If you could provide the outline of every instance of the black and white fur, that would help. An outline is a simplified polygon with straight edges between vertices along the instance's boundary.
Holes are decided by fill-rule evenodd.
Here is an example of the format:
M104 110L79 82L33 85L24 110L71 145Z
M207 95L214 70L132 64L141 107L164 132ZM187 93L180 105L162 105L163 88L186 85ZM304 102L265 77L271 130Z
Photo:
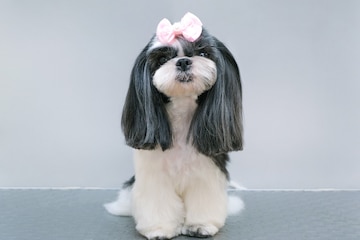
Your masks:
M147 239L168 239L181 234L199 237L213 236L224 225L228 210L228 202L227 189L229 177L226 165L229 159L228 152L243 149L242 108L242 93L239 70L233 56L224 44L203 29L201 36L194 42L189 42L180 36L171 44L161 44L155 35L137 58L131 74L131 79L122 116L122 127L127 144L134 148L135 176L126 183L117 201L106 205L107 209L113 214L134 216L136 228Z

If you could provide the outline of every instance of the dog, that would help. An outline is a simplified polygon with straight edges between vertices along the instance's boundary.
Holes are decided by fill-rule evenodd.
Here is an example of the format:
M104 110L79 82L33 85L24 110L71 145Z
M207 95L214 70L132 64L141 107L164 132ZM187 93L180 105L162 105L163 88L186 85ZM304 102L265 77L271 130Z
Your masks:
M159 22L156 33L138 56L132 69L130 83L122 115L122 127L127 145L135 149L134 154L135 176L125 183L116 202L105 205L109 212L118 215L133 215L138 232L148 239L170 239L179 235L186 235L196 237L206 237L215 235L224 224L228 213L228 200L227 191L229 176L226 166L229 160L228 152L242 150L243 146L242 102L242 90L239 69L233 56L225 45L203 28L201 20L192 13L188 13L178 22L172 25L167 18ZM239 199L234 202L238 211L243 206Z

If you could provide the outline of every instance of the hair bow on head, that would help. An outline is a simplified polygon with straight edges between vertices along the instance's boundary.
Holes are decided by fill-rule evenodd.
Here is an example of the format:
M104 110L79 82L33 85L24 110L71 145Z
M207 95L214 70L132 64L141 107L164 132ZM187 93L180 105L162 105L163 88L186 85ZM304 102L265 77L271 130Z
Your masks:
M190 42L196 41L200 36L202 32L202 23L198 17L193 14L188 12L183 17L180 22L177 22L173 24L166 18L160 21L157 27L156 35L159 41L164 44L170 44L174 41L177 36L181 35Z

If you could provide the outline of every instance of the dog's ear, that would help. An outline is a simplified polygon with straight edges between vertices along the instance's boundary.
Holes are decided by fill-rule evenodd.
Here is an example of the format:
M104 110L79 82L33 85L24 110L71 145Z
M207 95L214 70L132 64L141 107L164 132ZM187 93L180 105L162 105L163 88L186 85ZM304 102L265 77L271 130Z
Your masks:
M152 77L149 66L147 62L147 52L149 45L138 56L132 69L130 83L123 110L122 117L122 129L124 133L126 142L130 146L137 149L154 149L158 144L164 150L168 149L172 143L172 137L171 130L166 111L164 102L166 97L155 88L152 83Z
M242 106L242 90L239 70L236 62L231 53L222 42L216 40L217 50L215 62L217 66L217 79L214 85L211 89L199 96L198 101L198 107L193 118L189 134L189 138L193 140L193 145L202 153L209 156L213 156L230 151L242 150L243 146Z

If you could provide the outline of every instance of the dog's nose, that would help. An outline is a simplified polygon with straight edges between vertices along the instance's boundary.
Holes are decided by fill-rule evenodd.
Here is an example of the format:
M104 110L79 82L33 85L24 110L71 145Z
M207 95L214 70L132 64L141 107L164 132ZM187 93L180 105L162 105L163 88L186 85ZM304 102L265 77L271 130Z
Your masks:
M191 59L187 58L182 58L178 60L176 64L177 68L182 71L186 71L189 70L192 63Z

